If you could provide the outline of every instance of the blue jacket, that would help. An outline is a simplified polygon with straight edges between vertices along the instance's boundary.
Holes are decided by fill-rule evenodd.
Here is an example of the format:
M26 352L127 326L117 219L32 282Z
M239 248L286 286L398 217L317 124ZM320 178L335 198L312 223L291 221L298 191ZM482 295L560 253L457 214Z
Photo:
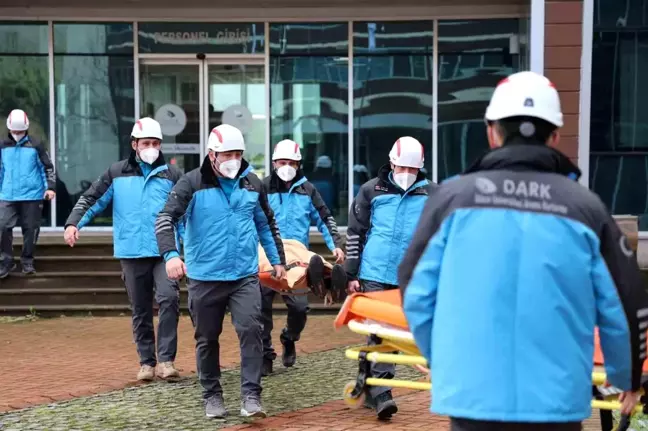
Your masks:
M235 281L258 273L258 245L260 241L271 264L286 264L280 234L261 181L252 171L245 159L236 178L237 182L229 198L223 191L207 156L201 166L182 176L170 194L163 210L159 213L156 223L156 234L160 250L167 260L178 255L174 233L174 224L185 218L184 255L189 278L201 281Z
M264 179L264 186L282 238L298 240L308 248L311 222L315 224L322 234L328 248L332 251L336 248L342 248L342 243L335 220L317 190L299 170L297 175L289 187L274 172Z
M430 196L413 241L399 270L399 280L403 293L405 314L417 345L430 364L434 382L431 410L438 414L467 419L512 422L579 422L590 416L594 328L598 325L609 382L623 390L639 389L642 364L645 358L648 301L636 259L627 241L599 198L568 176L577 177L581 173L563 154L547 147L513 142L484 156L469 172L440 186Z
M26 201L43 200L46 189L55 191L55 177L53 165L46 150L38 140L26 135L18 143L11 136L0 143L0 201Z
M114 257L122 259L156 257L161 256L157 244L154 226L158 214L163 207L172 188L182 175L181 171L171 165L167 165L162 155L150 166L136 160L134 150L128 159L116 162L93 183L84 193L74 207L66 222L65 226L73 225L81 229L113 202L113 219Z
M393 285L397 285L397 269L409 244L428 196L428 192L432 184L420 173L415 183L405 192L391 180L391 170L388 165L381 168L377 177L362 185L350 211L347 232L347 259L345 263L345 269L349 278L383 283Z

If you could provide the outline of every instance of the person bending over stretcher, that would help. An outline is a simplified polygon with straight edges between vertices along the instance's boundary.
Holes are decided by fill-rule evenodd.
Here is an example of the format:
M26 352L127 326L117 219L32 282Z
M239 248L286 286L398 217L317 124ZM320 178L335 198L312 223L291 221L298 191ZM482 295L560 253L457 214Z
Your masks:
M431 195L399 273L405 315L420 352L427 360L433 375L432 412L451 417L451 430L581 430L581 422L591 415L594 328L598 325L608 381L621 390L622 413L629 414L637 403L646 348L645 328L648 321L648 302L634 252L599 197L575 181L581 173L571 161L556 149L563 120L558 92L548 79L532 72L520 72L505 79L496 87L486 114L488 142L493 149L458 178L446 181Z
M411 137L402 137L396 141L389 154L389 164L382 167L377 177L362 185L351 207L347 235L347 260L345 266L349 292L390 290L397 288L397 268L412 238L413 233L428 196L428 190L432 185L419 170L424 167L424 148L418 141ZM371 386L366 400L366 407L375 408L379 418L387 419L397 412L397 407L388 388ZM394 365L376 363L371 365L370 377L390 379L394 377L395 369ZM369 338L369 344L373 344L373 339Z
M338 264L344 261L344 253L341 248L342 244L335 221L317 189L307 179L300 168L302 158L299 145L291 140L283 140L276 145L272 155L273 171L263 182L282 239L291 239L299 241L307 251L309 244L310 227L313 222L322 234L327 246L335 256ZM283 294L282 298L288 309L287 322L279 338L283 346L282 362L285 367L292 367L296 360L296 352L295 343L300 340L300 335L305 326L309 309L307 297ZM262 308L264 361L262 374L266 376L272 373L273 363L276 356L271 340L271 333L273 328L272 311L272 304L276 291L262 285ZM312 255L308 261L308 272L311 286L322 296L324 261L320 256ZM334 280L344 280L344 270L338 266L333 269Z

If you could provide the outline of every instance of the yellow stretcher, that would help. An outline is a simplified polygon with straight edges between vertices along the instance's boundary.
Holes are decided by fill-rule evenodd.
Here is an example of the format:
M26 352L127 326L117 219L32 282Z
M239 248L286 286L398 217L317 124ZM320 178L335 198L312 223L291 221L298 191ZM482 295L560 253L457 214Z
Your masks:
M402 309L400 289L381 292L359 293L347 297L335 321L335 328L346 326L355 333L373 338L377 345L348 348L345 353L346 358L359 362L359 370L356 379L345 385L343 394L346 404L352 407L358 407L363 404L367 385L430 391L432 386L427 362L417 348ZM617 400L619 391L607 384L605 374L601 367L602 359L597 339L597 352L594 359L597 366L592 374L593 390L592 408L601 410L602 431L627 430L630 425L630 417L622 416L615 429L613 422L612 411L619 410L621 405ZM386 363L398 365L409 365L421 371L421 379L416 381L393 379L384 379L369 377L369 363ZM648 414L647 399L642 395L641 404L636 407L635 413ZM643 393L648 393L647 386L645 381Z

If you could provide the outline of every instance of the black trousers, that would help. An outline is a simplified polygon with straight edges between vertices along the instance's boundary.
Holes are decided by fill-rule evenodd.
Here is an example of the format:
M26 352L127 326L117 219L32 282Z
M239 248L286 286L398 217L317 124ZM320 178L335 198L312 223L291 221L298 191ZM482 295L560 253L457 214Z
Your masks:
M485 421L456 418L451 418L451 431L582 431L582 424L579 422L557 423L525 423L507 422Z

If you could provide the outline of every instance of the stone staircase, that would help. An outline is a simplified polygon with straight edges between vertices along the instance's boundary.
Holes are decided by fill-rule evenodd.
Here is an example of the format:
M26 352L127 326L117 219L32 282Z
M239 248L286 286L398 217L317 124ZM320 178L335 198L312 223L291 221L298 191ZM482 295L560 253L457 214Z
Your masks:
M63 242L62 233L41 233L36 253L35 265L38 272L34 275L24 276L20 271L19 259L22 240L22 236L15 231L14 252L17 268L8 278L0 281L0 315L23 315L33 313L44 315L78 314L109 315L130 312L127 294L121 276L121 268L118 260L113 258L112 234L83 232L75 247L71 248ZM332 258L320 235L312 235L311 248L328 259ZM340 306L326 307L318 297L309 297L313 311L324 311L337 312ZM184 282L181 282L181 310L187 311L187 291ZM285 305L277 294L275 305L276 310L285 310Z

